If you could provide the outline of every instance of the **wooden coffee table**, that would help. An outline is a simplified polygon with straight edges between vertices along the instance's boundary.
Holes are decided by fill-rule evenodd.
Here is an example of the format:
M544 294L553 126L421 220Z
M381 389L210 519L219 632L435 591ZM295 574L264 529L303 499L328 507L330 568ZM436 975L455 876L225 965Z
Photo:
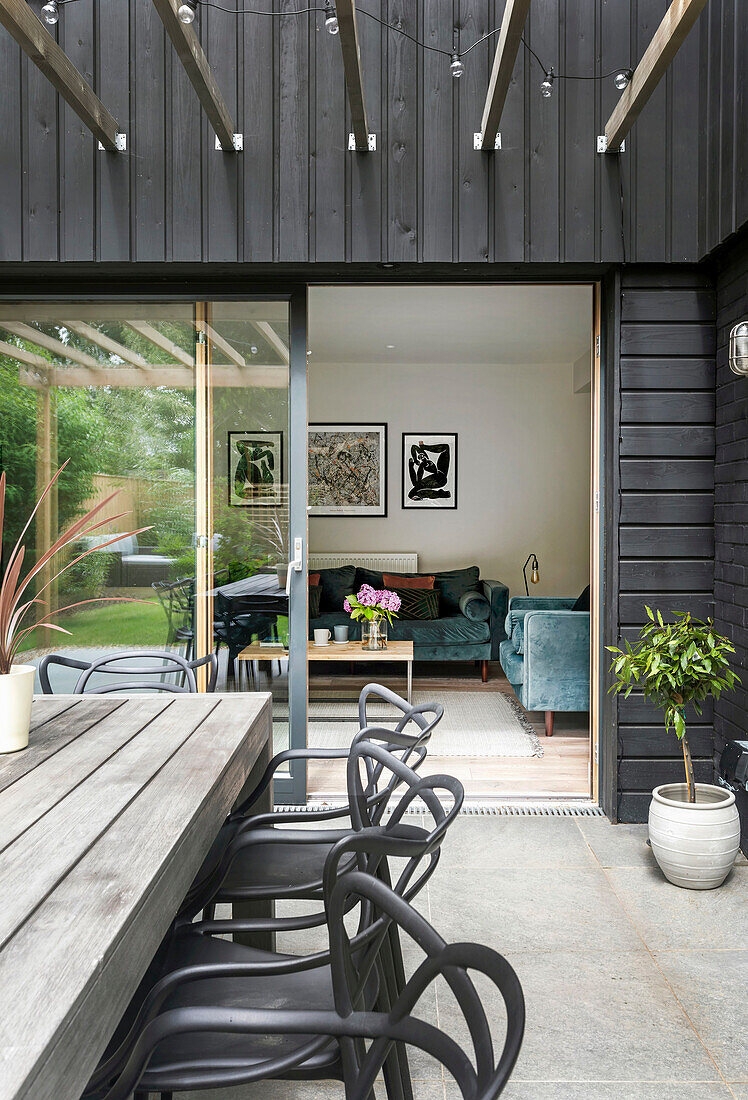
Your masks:
M328 646L315 646L312 642L307 645L307 660L311 662L363 662L367 663L388 662L405 662L407 669L407 701L412 702L413 641L389 641L386 649L375 651L364 650L359 640L342 643L335 643L331 641ZM271 646L254 643L241 650L237 659L246 661L265 660L280 660L288 657L288 650L280 644Z

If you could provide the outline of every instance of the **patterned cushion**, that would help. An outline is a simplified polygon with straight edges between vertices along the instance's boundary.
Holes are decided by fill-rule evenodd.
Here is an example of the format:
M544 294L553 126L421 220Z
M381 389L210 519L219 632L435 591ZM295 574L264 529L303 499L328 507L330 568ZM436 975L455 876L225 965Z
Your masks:
M412 577L383 573L383 582L385 587L391 589L401 588L414 589L434 589L435 575L423 575Z
M309 618L313 619L318 617L320 613L320 607L322 592L322 587L318 584L309 584Z
M401 598L401 608L397 614L400 619L417 619L434 620L439 618L439 593L437 589L414 588L391 588Z

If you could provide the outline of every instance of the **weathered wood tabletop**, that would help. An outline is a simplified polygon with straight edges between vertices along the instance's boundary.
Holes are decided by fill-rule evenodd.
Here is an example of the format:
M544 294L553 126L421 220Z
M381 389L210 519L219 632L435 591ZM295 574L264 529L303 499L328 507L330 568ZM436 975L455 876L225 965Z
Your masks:
M271 711L268 693L225 695L52 696L35 699L29 748L0 758L0 1099L75 1100L80 1094L223 821L253 768L256 774L270 759Z

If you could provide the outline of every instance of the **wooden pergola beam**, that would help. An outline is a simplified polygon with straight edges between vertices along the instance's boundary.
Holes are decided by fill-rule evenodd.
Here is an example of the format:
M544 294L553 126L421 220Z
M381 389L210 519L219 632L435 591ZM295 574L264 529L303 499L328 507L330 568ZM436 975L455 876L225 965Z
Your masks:
M635 70L630 82L622 94L605 127L605 134L607 141L606 152L617 152L625 138L702 11L708 0L673 0Z
M369 148L369 126L365 103L355 0L336 0L335 12L337 16L345 79L356 151L365 153Z
M109 354L113 354L125 362L137 367L147 367L147 361L136 351L127 347L112 339L91 325L80 321L65 320L61 322L69 330L76 333L91 343L99 347Z
M182 22L177 15L179 0L152 0L157 12L216 135L223 151L234 152L234 124L232 118L193 26Z
M194 367L194 358L154 327L146 322L127 320L129 327L174 358L188 367Z
M113 152L119 151L121 147L118 141L119 134L117 121L106 108L25 0L0 0L0 22L32 61L37 66L106 150Z
M203 328L212 344L224 354L230 362L241 367L246 367L246 359L233 345L217 332L213 326L205 321Z
M28 342L52 352L56 356L92 369L98 369L101 365L98 360L74 347L66 344L24 323L3 322L2 326L6 331Z
M163 387L191 389L195 386L195 371L181 366L171 367L157 364L149 365L145 368L118 367L104 368L95 371L85 367L57 367L45 359L38 363L28 363L29 369L19 366L19 379L22 384L34 389L43 389L47 387L63 387L80 388L105 386L112 388L150 388ZM288 384L288 369L277 365L261 365L242 368L233 365L212 367L212 382L215 387L232 388L286 388ZM16 356L20 363L27 361Z
M502 114L530 5L530 0L506 0L499 37L495 54L481 122L481 150L493 150Z
M288 347L269 322L265 321L255 321L253 320L249 322L267 344L275 350L280 357L284 364L288 364L290 355Z

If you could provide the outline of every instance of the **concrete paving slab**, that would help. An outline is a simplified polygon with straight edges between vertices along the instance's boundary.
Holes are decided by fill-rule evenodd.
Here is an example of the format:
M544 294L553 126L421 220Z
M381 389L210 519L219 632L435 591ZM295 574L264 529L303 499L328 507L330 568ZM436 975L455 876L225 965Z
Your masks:
M658 867L647 842L648 830L646 825L612 825L606 818L579 818L576 824L596 858L603 867Z
M731 1100L732 1093L726 1084L709 1082L655 1082L649 1083L617 1082L607 1083L579 1081L519 1082L512 1080L502 1094L502 1100ZM461 1100L461 1095L454 1082L448 1080L445 1091L446 1100Z
M534 868L589 867L595 861L578 827L576 819L544 817L459 817L452 825L442 847L441 866L471 868L483 871L521 866Z

